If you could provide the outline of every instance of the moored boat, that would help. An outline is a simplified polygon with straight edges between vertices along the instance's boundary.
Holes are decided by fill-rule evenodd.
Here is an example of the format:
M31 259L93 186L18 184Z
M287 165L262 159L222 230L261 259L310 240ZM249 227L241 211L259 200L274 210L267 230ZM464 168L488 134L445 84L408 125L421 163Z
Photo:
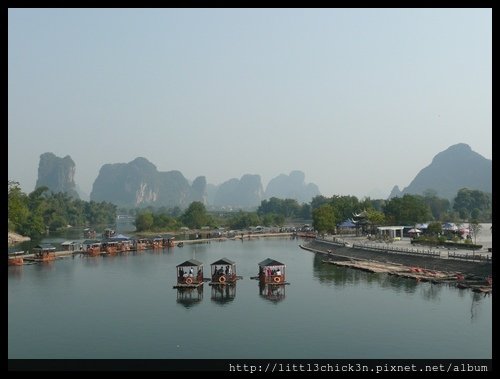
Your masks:
M23 257L9 257L8 260L8 265L11 266L21 266L24 264L24 260Z
M204 280L203 275L203 263L195 259L190 259L176 266L177 274L177 283L173 288L194 288L203 285Z
M282 263L270 258L268 258L258 264L259 268L259 281L263 284L270 284L277 285L288 284L285 280L285 270L286 266Z
M223 258L216 261L211 264L211 280L210 285L219 285L234 284L237 279L235 262L227 258Z

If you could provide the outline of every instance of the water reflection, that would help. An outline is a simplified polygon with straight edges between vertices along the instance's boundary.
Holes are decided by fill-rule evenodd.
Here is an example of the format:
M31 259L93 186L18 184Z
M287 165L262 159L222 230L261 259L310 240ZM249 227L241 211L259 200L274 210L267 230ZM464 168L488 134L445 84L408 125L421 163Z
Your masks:
M259 282L259 292L260 296L267 300L272 302L277 303L285 299L285 289L286 285L262 284L264 283Z
M233 285L211 285L211 300L216 303L222 305L226 304L233 301L236 295L236 283Z
M415 293L418 289L423 298L427 300L438 300L442 284L436 285L429 283L418 283L415 279L403 278L382 273L370 273L355 269L336 266L328 263L323 263L323 255L316 254L313 261L313 276L321 283L328 284L332 284L338 287L351 287L360 284L377 285L381 288L388 289L398 292L402 292L410 294Z
M182 305L187 308L189 308L200 303L203 298L203 285L196 288L177 288L177 303Z
M350 286L361 282L366 283L383 283L383 286L392 286L399 278L390 277L386 275L370 274L360 270L339 267L328 263L323 263L324 257L320 254L315 254L313 262L313 276L321 282L319 283L332 284L339 287ZM415 281L409 286L414 289L416 285Z
M477 317L480 312L481 308L481 304L484 304L483 299L490 296L490 294L488 293L481 293L471 292L472 294L472 299L470 313L471 311L471 322L478 318Z
M100 263L102 260L102 256L96 256L80 255L80 256L83 261L85 266L90 267L97 267Z
M9 266L8 269L8 277L10 278L21 279L23 272L23 266Z

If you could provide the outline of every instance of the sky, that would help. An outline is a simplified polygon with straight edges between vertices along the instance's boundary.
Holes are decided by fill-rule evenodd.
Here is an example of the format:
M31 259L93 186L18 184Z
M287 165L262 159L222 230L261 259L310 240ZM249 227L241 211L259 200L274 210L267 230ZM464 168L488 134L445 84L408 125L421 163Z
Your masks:
M487 8L441 9L125 9L8 9L8 177L20 183L23 191L29 193L35 188L40 155L49 151L60 157L70 155L76 164L75 183L89 195L102 164L125 163L144 156L161 171L180 170L189 181L203 174L209 183L217 185L245 174L260 174L264 188L272 178L296 170L304 171L306 183L316 183L324 196L343 195L387 197L395 184L402 189L440 152L457 143L465 143L485 158L492 159L492 10Z

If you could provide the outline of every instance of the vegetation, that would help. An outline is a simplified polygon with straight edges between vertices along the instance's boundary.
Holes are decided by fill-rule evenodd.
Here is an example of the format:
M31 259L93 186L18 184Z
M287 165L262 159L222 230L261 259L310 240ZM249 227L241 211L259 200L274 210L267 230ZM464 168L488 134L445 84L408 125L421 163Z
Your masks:
M187 209L180 217L181 222L186 226L193 229L198 229L204 226L216 226L213 220L207 213L205 206L202 202L192 202Z
M36 189L28 195L24 194L21 190L18 182L12 181L8 181L8 225L9 231L14 231L27 236L34 238L45 233L47 229L51 230L55 230L66 227L69 225L74 226L98 225L113 224L116 219L116 205L105 202L97 203L92 201L88 202L74 198L63 192L55 193L49 192L48 187L40 187Z
M460 218L464 220L468 219L481 220L491 220L492 210L492 205L491 194L477 190L470 190L466 188L461 188L458 192L453 204L453 210L458 212Z
M325 204L313 210L313 228L320 234L327 232L332 233L335 231L337 220L333 206L329 204Z
M311 217L311 206L307 204L301 205L294 199L280 199L273 197L268 200L263 200L257 210L257 214L260 216L267 215L274 215L281 216L288 219L293 218L304 218L306 219Z
M416 195L410 195L406 194L402 198L396 197L389 200L383 209L388 222L394 225L412 225L416 223L421 223L432 219L432 216L430 208L425 202L422 196Z
M428 225L427 230L428 235L437 237L437 236L441 235L443 230L442 228L442 224L439 222L433 222Z
M458 191L452 206L448 200L437 197L434 191L429 190L425 192L424 196L407 194L400 198L396 197L389 200L365 198L359 201L356 196L345 196L335 195L330 198L321 195L314 197L309 204L299 204L295 199L279 199L275 197L262 201L256 212L208 212L202 202L193 202L184 211L177 207L170 209L149 207L141 209L120 209L120 212L135 216L135 224L138 231L154 231L177 230L184 225L195 230L204 227L226 227L232 229L242 229L257 225L270 226L281 226L292 220L312 218L313 228L320 233L330 232L334 233L337 225L363 210L371 227L386 225L410 225L431 221L428 230L436 238L442 234L441 223L445 221L456 222L460 220L469 221L471 229L471 236L476 237L479 231L479 222L491 221L491 194L465 188ZM45 187L39 187L28 195L22 192L18 182L8 181L8 230L32 237L43 234L47 229L54 230L68 226L110 225L116 221L117 207L113 204L105 202L98 203L93 201L88 202L73 198L65 193L52 193Z

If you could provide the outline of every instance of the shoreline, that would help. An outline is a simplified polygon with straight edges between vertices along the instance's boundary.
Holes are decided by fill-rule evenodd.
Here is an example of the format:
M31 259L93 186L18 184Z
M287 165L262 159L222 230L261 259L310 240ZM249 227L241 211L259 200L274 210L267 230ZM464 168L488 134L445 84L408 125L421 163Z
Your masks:
M409 277L418 277L417 273L441 272L446 276L460 274L464 276L477 281L477 278L483 278L491 277L492 273L492 265L491 261L472 261L456 259L449 259L433 256L421 256L414 254L407 254L403 252L374 251L361 249L358 247L348 247L341 244L328 241L316 240L307 242L305 245L299 245L302 249L321 254L329 257L328 261L335 262L346 262L339 265L348 265L354 268L367 269L367 263L372 266L379 266L375 271L379 272L380 267L383 267L382 271L388 273L394 271L393 265L402 266L402 270L410 274ZM418 269L422 271L414 271Z
M8 232L8 246L14 245L23 242L29 241L32 239L29 237L20 235L20 234L13 232Z

